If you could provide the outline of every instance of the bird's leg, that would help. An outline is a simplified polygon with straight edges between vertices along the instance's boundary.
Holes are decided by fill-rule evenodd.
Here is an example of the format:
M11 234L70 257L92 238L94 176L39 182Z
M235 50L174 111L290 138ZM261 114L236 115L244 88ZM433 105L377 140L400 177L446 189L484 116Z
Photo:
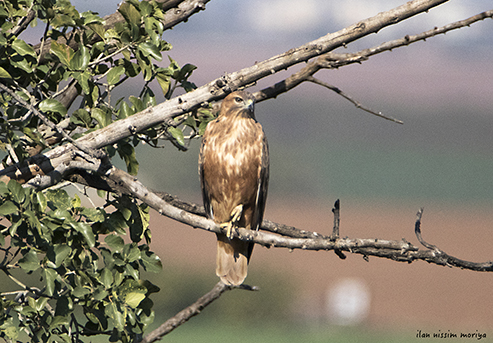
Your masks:
M236 206L231 213L231 219L227 222L220 224L221 229L222 228L226 228L226 235L228 239L232 239L232 231L233 227L238 227L238 223L241 217L241 216L243 209L243 205L241 204L237 206Z

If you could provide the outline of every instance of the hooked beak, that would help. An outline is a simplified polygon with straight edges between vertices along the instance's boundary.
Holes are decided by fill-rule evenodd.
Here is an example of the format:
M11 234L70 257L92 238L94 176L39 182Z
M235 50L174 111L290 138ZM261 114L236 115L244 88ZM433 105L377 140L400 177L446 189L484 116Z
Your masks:
M247 101L246 99L245 106L248 111L253 113L254 112L254 108L255 102L254 104L254 99L248 99Z

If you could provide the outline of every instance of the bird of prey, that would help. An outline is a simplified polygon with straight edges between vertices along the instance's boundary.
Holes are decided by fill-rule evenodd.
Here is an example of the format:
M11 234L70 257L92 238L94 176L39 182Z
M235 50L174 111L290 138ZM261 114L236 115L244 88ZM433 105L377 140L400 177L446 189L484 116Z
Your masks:
M226 230L226 234L217 234L216 274L226 285L241 285L246 277L248 264L252 253L254 243L242 241L237 238L233 238L233 231L240 227L252 230L258 230L263 218L267 194L269 173L269 158L267 141L262 127L254 117L254 104L255 98L250 93L243 91L237 91L230 94L223 100L218 117L207 125L202 141L199 159L199 173L204 205L207 216Z

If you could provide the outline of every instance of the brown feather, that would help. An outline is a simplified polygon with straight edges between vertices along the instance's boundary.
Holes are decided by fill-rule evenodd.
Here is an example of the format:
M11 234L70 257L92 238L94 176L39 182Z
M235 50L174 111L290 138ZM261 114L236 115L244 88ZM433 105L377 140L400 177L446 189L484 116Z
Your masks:
M269 167L268 146L262 127L255 119L253 109L253 96L246 92L240 91L228 95L223 101L218 118L209 123L204 134L199 159L199 172L201 183L203 199L207 215L218 224L226 223L231 220L231 212L239 205L243 205L243 210L237 226L248 229L257 230L263 218L268 185ZM224 234L217 234L218 241L217 246L216 273L225 284L239 285L243 282L247 274L247 267L253 248L253 243L245 242L235 238L229 240Z

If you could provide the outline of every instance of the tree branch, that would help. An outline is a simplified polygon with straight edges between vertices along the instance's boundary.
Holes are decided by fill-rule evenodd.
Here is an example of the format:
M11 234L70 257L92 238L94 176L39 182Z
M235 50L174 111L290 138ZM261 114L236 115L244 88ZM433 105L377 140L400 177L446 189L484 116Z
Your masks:
M414 0L389 11L380 13L373 17L361 21L337 32L328 34L313 41L239 71L224 75L193 91L176 97L127 118L115 122L101 129L92 132L78 139L77 142L89 148L98 149L105 146L113 144L136 133L157 125L164 123L171 126L176 126L173 118L191 111L205 104L220 99L230 92L242 87L249 85L258 80L290 67L331 51L336 48L375 32L387 26L395 24L447 1L448 0ZM62 156L65 146L61 146L48 151L44 156L43 163L36 166L40 173L46 174L54 170L53 158ZM31 171L16 165L0 170L0 180L7 181L11 178L16 178L16 172L22 175L28 175ZM30 160L27 165L31 164L36 160Z
M186 322L193 317L199 314L203 309L221 296L225 292L234 289L241 289L253 291L259 290L258 288L245 285L235 286L229 286L219 281L213 288L213 289L200 298L193 304L178 313L173 317L169 319L152 332L145 336L141 343L150 343L162 339L162 337Z
M410 263L416 260L421 260L438 265L451 266L478 271L493 271L493 262L476 263L459 259L445 253L437 248L432 250L422 250L403 239L399 241L379 239L342 238L322 235L315 232L303 231L292 227L284 233L284 226L264 221L260 229L278 233L276 234L259 231L253 231L242 228L236 230L232 235L242 240L252 242L269 248L273 247L280 248L308 250L334 250L339 257L343 258L341 255L343 251L362 255L365 259L372 256ZM187 208L194 208L190 212L184 209L183 202L177 207L166 201L156 193L149 190L136 178L123 171L113 167L107 173L107 177L131 195L147 204L161 214L175 220L193 227L216 233L225 233L225 229L204 216L200 207L192 204L187 204ZM309 236L310 238L291 237L294 231L296 236ZM172 198L172 202L177 203L176 199ZM338 216L338 212L334 210L334 214ZM419 223L422 218L419 214Z
M493 18L493 10L486 11L463 20L448 24L439 28L436 27L432 29L416 35L407 35L402 38L383 43L373 48L365 49L355 53L339 54L331 52L322 55L315 60L310 62L299 71L272 86L265 88L260 91L255 93L256 101L259 102L276 97L296 87L306 81L314 82L335 92L342 96L351 102L357 107L377 116L402 124L401 121L391 117L385 116L380 112L376 112L366 107L336 87L313 77L313 75L322 69L334 69L351 64L358 63L368 60L371 56L411 44L441 34L468 26L476 22L489 18Z

